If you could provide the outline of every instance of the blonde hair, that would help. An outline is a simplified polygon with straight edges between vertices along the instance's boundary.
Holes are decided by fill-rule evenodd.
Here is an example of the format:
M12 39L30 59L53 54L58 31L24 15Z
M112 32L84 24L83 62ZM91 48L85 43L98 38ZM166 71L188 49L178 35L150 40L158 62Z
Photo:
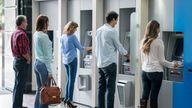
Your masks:
M63 33L66 34L73 34L75 29L79 26L78 25L76 22L70 21L64 26L64 28Z
M160 25L157 21L153 20L152 20L147 24L144 37L141 43L141 47L140 48L143 53L148 55L150 51L150 48L151 44L153 41L154 40L158 37L158 31L157 31L160 27Z

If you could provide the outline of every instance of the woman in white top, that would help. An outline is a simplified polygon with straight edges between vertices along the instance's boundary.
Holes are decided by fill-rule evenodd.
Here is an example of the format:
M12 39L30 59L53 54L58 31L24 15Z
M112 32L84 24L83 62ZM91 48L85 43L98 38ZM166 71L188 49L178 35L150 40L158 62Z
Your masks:
M158 108L158 96L160 88L162 83L163 77L163 66L169 67L170 68L174 68L178 67L178 64L174 62L170 62L166 60L165 61L164 50L164 46L163 42L158 35L160 31L160 25L157 21L153 20L147 24L144 37L141 43L141 50L142 68L142 75L143 89L142 98L140 101L140 108L147 108L147 101L149 97L149 93L150 95L150 107L153 108Z

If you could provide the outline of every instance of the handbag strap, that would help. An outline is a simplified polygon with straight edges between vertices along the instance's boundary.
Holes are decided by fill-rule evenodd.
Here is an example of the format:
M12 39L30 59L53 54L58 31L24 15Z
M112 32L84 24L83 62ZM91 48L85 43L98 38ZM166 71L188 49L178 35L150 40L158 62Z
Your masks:
M48 77L44 85L45 86L49 86L49 82L51 86L57 86L56 82L53 77Z

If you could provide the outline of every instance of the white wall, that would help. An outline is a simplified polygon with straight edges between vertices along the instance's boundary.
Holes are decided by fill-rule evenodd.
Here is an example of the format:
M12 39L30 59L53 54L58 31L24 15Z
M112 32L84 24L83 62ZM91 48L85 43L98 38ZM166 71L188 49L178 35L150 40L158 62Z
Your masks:
M120 8L127 8L127 7L131 8L135 8L136 4L136 0L119 0L119 4Z
M174 21L173 17L174 15L173 6L174 8L173 0L149 0L149 20L155 19L156 20L160 23L161 32L162 31L172 31L173 29L173 19Z
M79 0L81 1L80 4L80 9L83 10L91 10L92 8L92 0Z
M79 12L86 10L92 10L92 0L72 0L68 1L68 13L67 17L68 21L72 20L78 23L79 25L76 32L75 33L77 37L79 40L80 42L80 36L82 32L79 31L84 29L83 28L82 26L87 23L85 22L88 20L90 21L91 19L85 19L84 20L85 16L83 17L80 15L84 15ZM79 75L84 75L86 74L91 75L92 85L92 87L94 86L93 81L96 79L92 77L92 72L94 72L90 69L86 69L80 68L80 60L79 58L78 60L78 68L76 78L74 93L74 101L83 104L88 105L94 107L95 107L93 100L96 100L92 98L97 98L93 96L93 92L95 94L94 90L91 88L91 91L80 91L78 85L78 79ZM78 59L79 57L79 55L78 53ZM82 20L83 22L80 21ZM80 25L81 24L83 25Z
M35 26L37 16L39 15L39 2L37 2L34 0L32 2L32 33L36 32L35 31L35 28L36 24ZM33 68L32 69L32 90L35 91L36 89L36 76ZM33 43L32 46L32 67L35 67L34 66L35 58L34 45ZM32 35L32 39L33 41L33 37Z
M13 61L14 59L12 55L10 40L11 42L11 35L15 29L15 20L17 13L16 1L14 0L5 0L4 5L4 15L5 19L6 19L4 23L5 23L4 28L5 26L4 31L4 36L3 41L5 42L3 51L4 53L4 81L5 87L11 90L13 90L14 85L15 73L12 67L13 65Z
M47 15L49 19L49 29L52 30L57 30L58 28L58 19L57 21L58 15L58 2L56 1L49 1L47 2L40 2L39 7L40 8L39 13L45 15Z
M72 20L78 23L79 25L80 23L80 7L79 3L80 5L80 0L72 0L68 1L68 7L67 14L68 12L67 16L67 20L69 21ZM79 33L80 30L78 26L76 34L78 37L79 40L80 31Z

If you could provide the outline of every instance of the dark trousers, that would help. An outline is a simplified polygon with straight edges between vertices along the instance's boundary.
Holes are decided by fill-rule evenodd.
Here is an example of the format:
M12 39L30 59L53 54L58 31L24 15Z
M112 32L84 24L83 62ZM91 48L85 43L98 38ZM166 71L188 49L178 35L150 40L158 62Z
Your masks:
M77 71L77 58L75 58L71 63L67 64L65 64L65 66L67 77L67 81L66 88L65 91L66 89L65 94L65 101L73 101L73 97L74 87L75 80Z
M103 68L99 68L99 75L100 73L99 82L99 87L98 100L98 104L99 102L98 108L105 108L105 94L107 90L107 108L114 108L114 100L116 81L116 71L117 67L115 63L113 63L108 66Z
M148 73L150 72L144 72L143 70L142 75L143 88L142 99L144 100L148 100L149 98L149 94L150 96L150 101L154 103L157 103L158 101L158 96L162 82L163 76L163 72L152 72Z
M22 108L23 98L23 91L25 86L27 74L28 69L29 65L30 64L27 64L26 60L22 59L15 59L13 62L13 68L15 72L15 83L13 93L13 108Z

